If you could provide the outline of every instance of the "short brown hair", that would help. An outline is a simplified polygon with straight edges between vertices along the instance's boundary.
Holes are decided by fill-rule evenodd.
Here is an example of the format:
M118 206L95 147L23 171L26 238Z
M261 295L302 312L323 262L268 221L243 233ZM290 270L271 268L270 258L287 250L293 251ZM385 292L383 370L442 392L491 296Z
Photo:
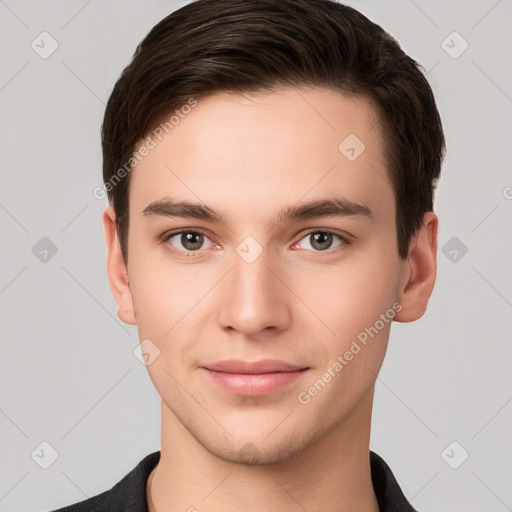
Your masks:
M108 101L102 127L103 177L109 200L115 209L122 255L127 263L129 177L126 166L138 145L165 116L191 100L222 91L239 92L269 91L279 86L325 86L346 94L364 95L372 99L379 111L388 173L395 193L398 254L403 258L407 256L410 240L421 224L424 214L433 209L433 197L445 151L445 141L440 117L431 88L418 63L403 52L396 40L379 26L354 9L331 0L196 0L172 13L158 23L138 46L132 59L119 78ZM123 178L113 181L124 167Z

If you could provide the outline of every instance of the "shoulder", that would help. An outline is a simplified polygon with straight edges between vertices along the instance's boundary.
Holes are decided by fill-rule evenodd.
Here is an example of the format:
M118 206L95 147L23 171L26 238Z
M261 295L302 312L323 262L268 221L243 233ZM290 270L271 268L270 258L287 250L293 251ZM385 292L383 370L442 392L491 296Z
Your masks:
M370 460L372 481L375 493L378 499L379 507L381 512L417 512L408 501L401 489L391 469L381 456L370 450Z
M116 484L110 489L90 498L59 509L51 512L147 512L146 489L146 485L149 475L160 459L160 452L158 451L148 455L143 459L127 474Z

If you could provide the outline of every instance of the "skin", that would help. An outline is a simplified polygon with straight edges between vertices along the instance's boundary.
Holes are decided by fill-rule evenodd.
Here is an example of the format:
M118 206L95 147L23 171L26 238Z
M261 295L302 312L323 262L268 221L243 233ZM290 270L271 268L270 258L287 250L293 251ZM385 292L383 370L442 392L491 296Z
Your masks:
M427 213L410 246L406 260L398 256L393 189L388 181L377 111L365 97L350 97L323 87L303 89L283 88L257 95L218 93L205 98L131 171L128 265L123 264L112 206L107 206L103 218L108 254L108 276L123 322L137 325L141 340L150 339L161 353L146 369L162 399L161 460L148 480L147 491L150 511L289 511L318 510L379 512L372 485L369 458L370 424L375 381L386 352L391 323L387 323L307 405L299 402L297 393L308 390L350 347L353 340L396 303L402 307L393 320L407 323L423 316L435 282L438 220L433 212ZM229 358L251 361L273 358L310 369L289 386L261 397L238 396L219 387L200 366ZM281 209L317 199L332 198L334 194L369 208L372 215L348 215L276 222L275 217ZM170 198L207 205L224 216L225 223L143 214L150 202ZM365 143L365 150L352 162L337 147L351 133ZM250 264L235 251L248 235L255 239L263 252ZM179 235L164 241L161 235L182 229L206 235L191 248ZM319 246L311 235L329 229L351 240L345 243L335 235Z

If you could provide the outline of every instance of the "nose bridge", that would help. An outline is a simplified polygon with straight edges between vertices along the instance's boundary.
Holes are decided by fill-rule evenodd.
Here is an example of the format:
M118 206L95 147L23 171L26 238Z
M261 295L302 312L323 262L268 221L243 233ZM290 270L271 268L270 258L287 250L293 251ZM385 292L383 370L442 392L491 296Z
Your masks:
M224 327L230 327L246 334L254 334L269 327L280 327L287 319L286 308L284 302L283 287L275 275L275 263L269 251L262 248L252 237L247 237L237 248L233 258L232 270L224 286L221 310L220 320Z

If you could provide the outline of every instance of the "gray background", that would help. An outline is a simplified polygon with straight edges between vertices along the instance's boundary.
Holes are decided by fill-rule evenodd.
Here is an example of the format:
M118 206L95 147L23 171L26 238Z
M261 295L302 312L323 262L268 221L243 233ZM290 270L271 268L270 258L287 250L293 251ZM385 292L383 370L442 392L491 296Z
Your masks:
M0 172L0 229L1 386L0 391L0 509L7 511L40 511L75 502L111 487L145 455L159 448L159 400L144 367L132 353L138 342L137 329L120 323L107 281L101 215L107 200L95 200L91 191L102 182L99 131L105 105L114 83L139 42L155 23L185 2L72 0L52 1L0 0ZM387 460L410 502L421 511L512 511L512 345L509 340L512 324L512 229L512 151L512 0L450 1L405 0L349 2L394 35L406 51L428 70L446 130L448 153L434 207L440 217L438 280L427 314L415 324L394 324L389 349L376 388L371 447ZM34 40L39 52L50 50L52 42L42 31L49 32L59 48L45 59L30 46ZM53 451L41 442L48 442L59 457L46 469Z

